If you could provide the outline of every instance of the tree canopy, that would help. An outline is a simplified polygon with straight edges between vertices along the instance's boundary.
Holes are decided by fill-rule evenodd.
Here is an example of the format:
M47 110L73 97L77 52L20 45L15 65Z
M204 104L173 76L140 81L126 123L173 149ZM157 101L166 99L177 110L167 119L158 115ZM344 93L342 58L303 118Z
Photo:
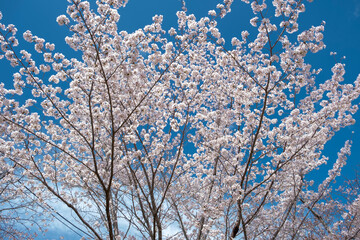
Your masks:
M208 16L197 19L194 14L189 14L183 0L183 8L177 12L178 26L163 30L163 18L160 14L153 17L153 23L130 33L118 28L119 9L127 4L127 0L98 0L92 9L88 1L68 0L67 14L57 17L57 23L70 29L65 41L70 47L81 54L80 58L66 56L55 50L55 45L29 31L22 33L23 39L33 45L34 49L20 50L16 26L0 24L0 58L6 58L17 71L13 76L13 89L0 84L0 199L5 207L0 212L0 235L15 239L23 228L16 228L21 224L30 229L29 221L40 225L35 219L57 218L85 239L298 239L355 239L360 236L360 198L358 185L350 184L337 191L333 191L333 184L350 154L351 142L346 140L326 179L317 184L308 176L329 160L323 153L324 146L339 130L355 123L353 116L359 108L356 102L360 93L360 77L351 83L344 83L345 65L339 61L333 65L331 78L322 82L317 77L321 70L313 68L306 60L307 54L320 52L325 46L323 42L324 23L299 32L299 15L305 11L305 3L301 0L241 0L254 12L250 22L256 34L242 31L241 38L233 38L227 44L216 24L231 11L233 0L225 0L208 12ZM71 211L73 219L64 218L53 203L61 203ZM341 199L333 196L341 192Z

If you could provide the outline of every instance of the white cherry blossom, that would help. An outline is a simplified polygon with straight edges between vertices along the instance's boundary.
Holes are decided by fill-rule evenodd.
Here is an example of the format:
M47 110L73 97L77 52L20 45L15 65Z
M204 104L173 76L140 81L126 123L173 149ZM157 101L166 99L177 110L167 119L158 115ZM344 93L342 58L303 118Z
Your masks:
M347 199L343 202L332 199L334 192L332 186L350 154L351 141L347 141L339 151L338 158L325 179L318 185L309 176L330 160L323 153L324 147L339 130L355 123L353 116L358 110L356 103L360 93L360 76L352 83L344 83L346 66L340 62L333 65L331 78L324 81L318 79L321 69L314 69L305 59L307 55L324 49L324 23L299 32L299 15L309 6L301 0L242 0L253 12L250 22L255 31L240 31L241 38L232 37L229 49L216 22L231 12L232 0L224 0L208 13L208 17L198 18L187 12L184 3L182 11L177 12L177 26L163 30L163 15L154 15L152 23L133 32L128 32L118 29L119 9L128 3L124 0L99 0L94 7L88 1L68 0L67 15L60 15L57 19L58 24L69 28L70 33L64 40L73 49L81 53L81 58L71 58L56 50L55 45L27 31L21 36L35 48L26 50L19 49L15 25L0 25L0 58L6 58L17 71L13 76L13 90L0 85L0 187L6 197L12 195L17 197L17 203L38 204L29 220L56 216L57 210L50 206L53 201L64 204L75 218L67 220L79 226L76 231L86 239L130 239L127 229L142 239L348 239L359 237L359 195L344 187Z

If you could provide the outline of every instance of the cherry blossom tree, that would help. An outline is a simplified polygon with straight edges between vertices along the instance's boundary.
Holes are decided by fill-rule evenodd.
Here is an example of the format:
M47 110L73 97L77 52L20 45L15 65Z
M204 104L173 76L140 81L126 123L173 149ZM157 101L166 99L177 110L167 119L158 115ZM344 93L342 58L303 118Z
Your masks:
M177 14L178 26L167 30L162 29L163 16L153 16L153 23L131 33L118 29L119 14L117 9L126 5L127 0L97 0L95 9L91 9L88 1L68 0L67 14L57 17L58 24L68 27L70 34L64 40L73 49L81 53L81 58L70 58L55 50L55 45L27 31L23 33L23 38L34 45L34 51L18 50L17 30L14 25L0 25L1 58L5 57L17 71L13 76L13 90L0 85L0 154L2 185L20 179L15 196L23 200L30 194L49 216L57 210L48 206L54 201L64 204L74 215L73 223L85 239L131 239L130 234L146 239L353 239L360 236L359 203L358 192L346 201L333 199L332 183L340 173L350 152L351 141L347 141L338 153L338 158L324 181L316 185L308 175L330 160L323 155L324 146L339 130L354 123L353 114L359 109L354 102L360 95L360 76L351 84L342 83L345 72L344 64L336 63L332 68L332 77L325 81L317 80L320 69L315 69L303 59L310 53L316 53L324 48L323 37L324 23L299 32L299 15L306 10L303 0L241 0L252 9L254 15L250 22L257 34L242 31L240 39L234 37L228 45L222 37L216 23L231 11L232 0L225 0L201 19L187 13L185 5Z
M26 226L33 224L33 215L28 214L34 211L28 208L36 205L32 202L32 198L21 201L20 198L17 197L18 193L17 191L22 191L21 180L14 178L8 178L8 175L14 175L9 172L10 168L0 172L0 202L1 206L0 213L0 239L33 239L33 237L30 233L30 229Z

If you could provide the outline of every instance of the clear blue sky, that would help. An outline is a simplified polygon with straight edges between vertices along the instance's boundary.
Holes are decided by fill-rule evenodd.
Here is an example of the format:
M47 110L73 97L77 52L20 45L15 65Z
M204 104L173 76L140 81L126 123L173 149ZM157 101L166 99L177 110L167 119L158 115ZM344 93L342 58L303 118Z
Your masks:
M332 51L336 51L339 57L346 56L346 69L345 82L353 82L360 72L360 0L314 0L313 4L306 2L307 11L301 15L300 22L303 28L321 24L322 20L326 21L326 27L324 43L328 46L325 50L310 59L312 66L324 68L320 78L326 79L330 78L330 68L336 61L328 54ZM25 30L29 29L36 35L56 44L56 50L64 52L68 57L75 53L65 45L64 38L68 32L66 27L59 27L55 20L58 15L66 13L67 0L0 0L0 10L3 14L3 23L14 23L18 29L20 37ZM131 31L150 23L153 14L164 14L164 28L175 27L176 21L175 12L181 9L181 0L130 0L128 6L124 9L120 9L120 30ZM352 138L353 142L352 155L349 159L343 173L347 178L351 178L355 167L360 164L360 113L356 113L357 124L340 131L327 146L326 153L332 160L321 171L320 177L326 177L326 170L336 158L337 151L342 147L345 140ZM239 0L234 0L233 11L218 23L224 37L228 41L234 36L239 36L241 31L249 29L250 12L248 7ZM187 0L188 11L199 17L206 15L207 11L214 8L219 1L213 0ZM0 60L0 81L11 85L13 70L6 60ZM52 229L45 239L58 239L55 233L65 230L59 226L58 230ZM64 239L78 239L78 237L70 234ZM31 47L28 44L25 48ZM356 133L351 134L352 130Z

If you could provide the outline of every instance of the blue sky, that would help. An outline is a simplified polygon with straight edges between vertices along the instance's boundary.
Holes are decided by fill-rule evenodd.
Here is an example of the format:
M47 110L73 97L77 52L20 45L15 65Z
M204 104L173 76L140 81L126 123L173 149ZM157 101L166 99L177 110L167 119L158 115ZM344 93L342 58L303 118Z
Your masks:
M324 20L326 21L324 42L328 47L316 56L309 57L311 64L316 67L321 67L323 71L319 78L324 80L330 78L330 68L335 62L334 58L328 54L332 52L338 52L337 58L345 56L346 71L345 82L353 82L360 72L360 0L316 0L312 3L306 2L306 12L301 15L300 22L302 28L318 25ZM3 14L2 22L6 24L11 23L15 24L21 34L29 28L36 35L44 38L48 41L55 43L57 51L63 52L69 57L75 53L66 46L64 39L67 33L67 28L58 26L55 20L58 15L65 13L67 4L67 0L0 0L0 10ZM124 9L120 9L120 30L132 31L145 25L151 23L151 19L154 14L164 14L164 29L177 25L175 12L181 9L181 0L130 0L128 6ZM342 175L351 179L355 167L360 164L360 113L356 114L357 123L340 131L326 147L326 153L331 159L330 163L324 167L318 176L325 178L327 170L336 159L336 153L350 137L353 141L352 153ZM248 7L239 0L234 0L233 11L218 23L224 38L229 42L232 36L239 36L242 30L251 28L249 22L251 15ZM198 18L206 15L207 11L214 8L220 0L187 0L188 11L195 14ZM14 71L6 60L0 60L0 81L11 85ZM58 239L55 233L66 230L57 224L45 237L51 239ZM73 235L67 235L65 239L79 239ZM24 49L32 46L25 45Z

